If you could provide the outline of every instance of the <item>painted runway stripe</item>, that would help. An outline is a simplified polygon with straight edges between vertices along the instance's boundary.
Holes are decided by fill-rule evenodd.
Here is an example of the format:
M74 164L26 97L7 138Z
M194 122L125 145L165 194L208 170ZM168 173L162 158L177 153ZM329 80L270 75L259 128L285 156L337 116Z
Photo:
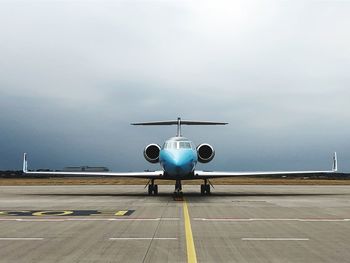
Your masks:
M264 221L287 221L308 222L350 222L350 218L332 218L334 219L329 218L329 219L322 218L316 219L318 218L195 218L192 220L199 221L204 221L225 222L243 222Z
M0 221L6 221L29 222L56 222L77 221L179 221L181 218L30 218L32 219L26 218L15 218L0 218ZM324 219L290 218L194 218L194 221L230 222L243 222L266 221L287 221L308 222L350 222L350 218L328 219Z
M179 238L155 238L149 237L151 238L139 237L122 237L120 238L110 238L108 239L112 241L115 240L176 240Z
M1 240L4 241L37 241L44 240L44 238L22 238L16 237L18 238L11 237L13 238L0 238L0 242Z
M57 219L53 218L39 219L32 219L14 218L11 218L7 219L0 219L0 221L7 221L28 222L57 222L78 221L174 221L181 220L178 218L128 218L79 218L73 218Z
M246 241L309 241L309 238L241 238L241 240Z
M19 211L4 210L0 211L0 216L16 216L20 217L24 216L28 217L35 216L33 217L55 216L61 216L65 217L70 216L94 216L101 215L108 216L112 215L117 216L129 216L135 212L135 210L126 210L110 211L88 210L27 210Z
M195 248L192 231L191 226L190 218L187 203L185 199L183 202L183 205L184 221L185 227L186 245L187 249L187 262L190 263L197 263L196 253Z

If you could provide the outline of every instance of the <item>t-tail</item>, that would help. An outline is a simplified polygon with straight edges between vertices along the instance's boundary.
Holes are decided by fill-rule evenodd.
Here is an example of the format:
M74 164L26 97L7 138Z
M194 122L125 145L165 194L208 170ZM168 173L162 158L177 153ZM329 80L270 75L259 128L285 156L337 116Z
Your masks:
M180 116L177 120L162 121L144 122L135 123L131 123L131 125L143 125L147 126L162 125L177 125L177 132L176 136L179 137L181 137L182 136L181 131L181 125L226 125L229 123L223 122L219 122L205 121L185 120L181 120Z

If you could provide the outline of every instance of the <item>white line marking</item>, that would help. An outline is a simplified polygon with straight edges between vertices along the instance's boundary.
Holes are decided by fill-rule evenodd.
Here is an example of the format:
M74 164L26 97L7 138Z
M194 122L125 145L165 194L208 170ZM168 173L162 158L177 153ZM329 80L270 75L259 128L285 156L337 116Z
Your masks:
M145 238L141 237L143 238L139 237L122 237L120 238L109 238L109 240L177 240L177 238Z
M308 238L241 238L241 240L246 241L307 241L310 239Z
M63 219L15 219L15 221L24 222L62 222L65 220ZM5 221L7 220L2 220Z
M349 222L350 220L350 219L346 218L340 219L334 219L328 218L330 219L325 219L319 218L321 219L314 218L316 219L310 218L311 219L303 218L253 218L195 218L192 220L199 221L205 221L226 222L243 222L264 221L287 221L308 222Z
M44 238L16 238L12 237L14 238L0 238L0 240L11 241L37 241L44 240Z

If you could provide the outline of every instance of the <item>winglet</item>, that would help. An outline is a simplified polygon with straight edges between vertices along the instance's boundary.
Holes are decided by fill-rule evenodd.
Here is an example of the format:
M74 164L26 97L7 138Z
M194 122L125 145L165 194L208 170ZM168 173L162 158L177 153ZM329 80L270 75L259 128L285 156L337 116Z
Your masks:
M333 161L333 165L332 170L333 172L337 172L338 171L338 167L337 162L338 164L337 158L337 154L338 153L334 152Z
M28 170L27 165L27 155L28 154L24 153L23 160L23 173L27 173Z

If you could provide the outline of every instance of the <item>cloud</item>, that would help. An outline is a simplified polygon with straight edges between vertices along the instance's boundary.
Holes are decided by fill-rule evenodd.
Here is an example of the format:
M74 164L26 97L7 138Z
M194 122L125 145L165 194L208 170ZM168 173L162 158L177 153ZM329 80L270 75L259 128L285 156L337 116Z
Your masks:
M340 168L350 170L346 160L350 157L348 140L350 107L347 100L350 96L348 71L350 58L349 16L350 4L346 2L246 1L39 1L0 1L0 106L1 134L0 169L19 168L22 151L28 151L34 167L60 168L66 165L105 165L115 170L141 170L155 167L146 163L142 156L142 148L149 142L160 142L175 133L174 127L142 128L130 127L129 122L176 118L217 120L231 122L228 127L185 127L185 135L197 142L209 142L216 148L217 158L204 168L224 170L237 170L329 168L328 158L335 149L340 153Z

